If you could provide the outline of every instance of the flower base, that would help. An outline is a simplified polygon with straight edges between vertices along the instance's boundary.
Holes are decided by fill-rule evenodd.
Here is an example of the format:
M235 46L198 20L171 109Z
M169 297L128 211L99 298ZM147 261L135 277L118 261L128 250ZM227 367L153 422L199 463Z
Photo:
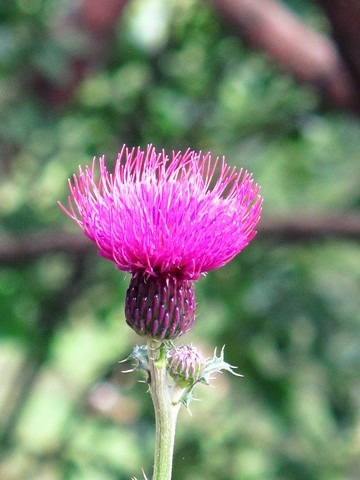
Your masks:
M136 273L132 277L126 296L125 307L125 315L127 324L140 335L157 340L167 340L174 339L189 331L194 323L195 315L195 300L193 283L191 280L187 280L168 275L156 277Z

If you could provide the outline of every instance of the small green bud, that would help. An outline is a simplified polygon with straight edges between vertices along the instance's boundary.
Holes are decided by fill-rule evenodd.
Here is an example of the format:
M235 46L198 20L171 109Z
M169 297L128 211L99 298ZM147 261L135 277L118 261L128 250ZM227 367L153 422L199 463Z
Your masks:
M199 381L203 376L206 361L198 349L190 345L184 345L175 348L169 351L168 356L167 368L170 375L178 386L182 388L190 387Z

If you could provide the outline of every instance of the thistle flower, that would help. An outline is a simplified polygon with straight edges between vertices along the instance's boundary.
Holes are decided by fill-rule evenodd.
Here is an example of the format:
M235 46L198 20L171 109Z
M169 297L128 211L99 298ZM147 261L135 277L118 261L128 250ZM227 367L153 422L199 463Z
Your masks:
M140 148L130 150L124 145L118 157L113 173L109 173L103 156L73 177L73 181L69 181L70 192L68 209L62 208L81 228L90 239L97 244L100 255L114 262L118 269L132 273L132 279L127 294L125 312L127 323L140 334L159 340L174 338L188 331L193 324L195 315L195 302L192 281L209 271L225 265L247 245L256 234L255 228L260 216L262 199L250 173L229 167L224 160L212 159L210 154L197 153L189 149L184 152L172 152L170 157L163 151L159 154L150 144L144 153ZM100 171L98 180L96 173L98 162Z

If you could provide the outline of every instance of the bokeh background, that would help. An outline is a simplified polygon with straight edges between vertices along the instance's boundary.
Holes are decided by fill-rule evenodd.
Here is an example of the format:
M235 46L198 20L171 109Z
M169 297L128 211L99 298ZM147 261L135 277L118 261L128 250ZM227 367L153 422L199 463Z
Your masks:
M220 374L211 388L200 386L190 412L180 411L173 480L358 480L360 473L360 192L360 47L359 1L189 0L16 0L0 2L0 474L1 480L119 480L142 477L141 468L151 477L154 427L151 401L141 373L123 374L120 362L140 340L124 322L123 303L129 277L96 254L96 250L57 206L57 201L67 202L67 177L102 153L111 164L123 143L176 150L190 147L226 156L228 163L248 168L262 187L264 211L256 240L232 262L197 282L198 319L192 332L179 343L193 342L208 355L225 344L226 359L244 374L244 379Z

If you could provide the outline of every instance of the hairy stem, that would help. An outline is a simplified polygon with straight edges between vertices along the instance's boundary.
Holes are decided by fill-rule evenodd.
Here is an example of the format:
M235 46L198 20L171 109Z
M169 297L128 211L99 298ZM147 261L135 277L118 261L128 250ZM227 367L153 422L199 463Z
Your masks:
M171 480L173 455L176 424L180 403L173 404L172 397L167 380L166 365L166 350L163 343L150 340L148 342L148 349L150 373L150 390L154 406L156 425L156 432L154 462L153 480Z

